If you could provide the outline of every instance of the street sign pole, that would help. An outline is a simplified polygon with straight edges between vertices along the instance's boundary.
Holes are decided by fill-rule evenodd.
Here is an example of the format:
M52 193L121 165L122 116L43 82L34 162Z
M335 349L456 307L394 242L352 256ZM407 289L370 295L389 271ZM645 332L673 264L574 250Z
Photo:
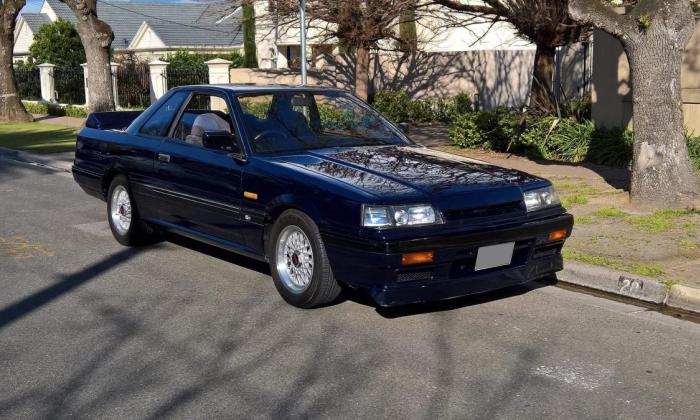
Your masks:
M301 41L301 84L306 86L307 82L307 75L306 48L306 32L305 9L305 0L300 0L299 6L300 10L300 27L301 35L300 33Z

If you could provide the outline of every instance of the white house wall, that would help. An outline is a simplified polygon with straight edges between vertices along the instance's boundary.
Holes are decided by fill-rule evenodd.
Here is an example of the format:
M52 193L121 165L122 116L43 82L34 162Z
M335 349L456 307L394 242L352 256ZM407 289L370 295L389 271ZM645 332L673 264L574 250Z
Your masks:
M13 55L24 55L28 54L29 48L33 42L33 33L29 27L29 26L22 22L21 22L16 35L15 43L13 51Z
M140 50L144 50L157 49L166 47L165 43L161 40L159 36L150 28L146 28L139 40L138 38L137 42L130 47L133 49Z
M54 22L58 20L58 16L48 3L48 2L44 1L42 5L41 9L39 13L43 13L48 15L49 19Z
M473 24L463 27L440 28L437 18L429 17L420 20L417 24L417 32L420 50L426 52L454 52L480 50L511 50L534 49L534 45L517 36L513 28L507 23L500 23L493 25L488 22Z

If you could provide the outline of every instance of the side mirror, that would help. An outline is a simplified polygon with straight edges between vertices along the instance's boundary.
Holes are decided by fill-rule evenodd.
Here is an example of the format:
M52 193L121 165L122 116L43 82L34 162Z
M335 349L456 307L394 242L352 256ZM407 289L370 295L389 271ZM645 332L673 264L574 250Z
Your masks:
M405 134L409 134L409 126L407 122L402 122L397 125L400 130Z
M205 131L202 136L202 145L208 149L225 151L233 153L240 153L241 149L240 144L236 135L225 131Z

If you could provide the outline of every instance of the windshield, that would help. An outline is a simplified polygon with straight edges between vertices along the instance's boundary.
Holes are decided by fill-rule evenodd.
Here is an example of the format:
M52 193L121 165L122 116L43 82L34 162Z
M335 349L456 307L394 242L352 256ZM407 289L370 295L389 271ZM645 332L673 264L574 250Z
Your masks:
M406 140L390 127L375 111L344 94L339 92L303 92L281 91L238 95L238 99L243 113L243 122L251 142L252 149L259 153L314 149L328 147L346 147L408 144Z

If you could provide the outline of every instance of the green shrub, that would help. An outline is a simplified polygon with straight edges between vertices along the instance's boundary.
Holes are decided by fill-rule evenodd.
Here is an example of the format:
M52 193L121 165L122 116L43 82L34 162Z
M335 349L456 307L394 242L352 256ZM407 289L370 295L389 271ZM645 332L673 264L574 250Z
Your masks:
M55 104L48 104L44 102L33 102L23 101L25 108L29 113L45 115L64 116L79 118L86 118L88 114L87 108L82 106L72 106L74 105L63 106Z
M630 129L596 127L592 121L585 119L578 121L575 117L559 118L551 116L541 117L519 113L503 108L498 108L492 111L459 113L453 120L449 136L455 146L472 149L477 148L505 152L523 153L532 158L568 162L589 162L608 166L627 167L632 163L634 134ZM690 157L696 170L700 170L700 137L686 132Z
M696 136L694 133L686 133L686 137L688 141L689 152L691 160L695 169L700 171L700 136Z
M525 116L516 113L506 108L497 108L493 111L471 112L457 114L453 121L449 136L453 143L461 147L489 149L496 151L507 151L520 144L517 140L520 135L520 127L524 124Z
M374 98L373 106L388 119L397 123L407 121L409 120L410 99L405 91L378 91Z
M449 133L449 137L453 143L457 146L468 149L484 148L488 148L487 140L484 138L483 133L476 121L476 114L472 113L459 114L453 121Z
M385 90L377 92L374 98L373 106L381 113L392 121L397 123L402 122L421 123L419 122L451 122L457 115L472 111L472 102L468 93L462 93L452 98L432 98L428 99L412 100L405 91L389 91Z
M22 101L25 108L29 113L34 114L38 114L45 115L49 114L48 107L45 103L41 102L34 102Z
M87 118L88 113L87 108L80 106L76 106L70 105L63 108L64 115L69 117L80 118Z
M598 164L610 166L623 167L628 167L632 161L633 151L633 134L632 130L616 128L609 129L602 127L596 129L591 135L589 153L587 157L587 161Z
M473 103L470 94L466 93L457 94L452 100L453 110L454 114L461 114L473 111Z
M591 121L578 122L572 118L566 118L544 117L538 121L521 135L521 143L531 147L536 157L540 157L549 160L556 160L570 162L583 162L588 155L591 137L595 127Z
M560 107L562 115L568 117L572 117L579 121L587 120L591 119L591 111L592 101L590 93L582 96L569 99L563 102Z
M170 53L163 57L161 59L169 63L168 68L178 70L188 70L195 69L208 70L206 63L208 61L216 58L220 58L228 60L232 62L229 68L238 68L243 67L243 63L244 59L242 55L239 51L234 51L230 53L208 54L193 53L183 49L179 49L174 53Z

